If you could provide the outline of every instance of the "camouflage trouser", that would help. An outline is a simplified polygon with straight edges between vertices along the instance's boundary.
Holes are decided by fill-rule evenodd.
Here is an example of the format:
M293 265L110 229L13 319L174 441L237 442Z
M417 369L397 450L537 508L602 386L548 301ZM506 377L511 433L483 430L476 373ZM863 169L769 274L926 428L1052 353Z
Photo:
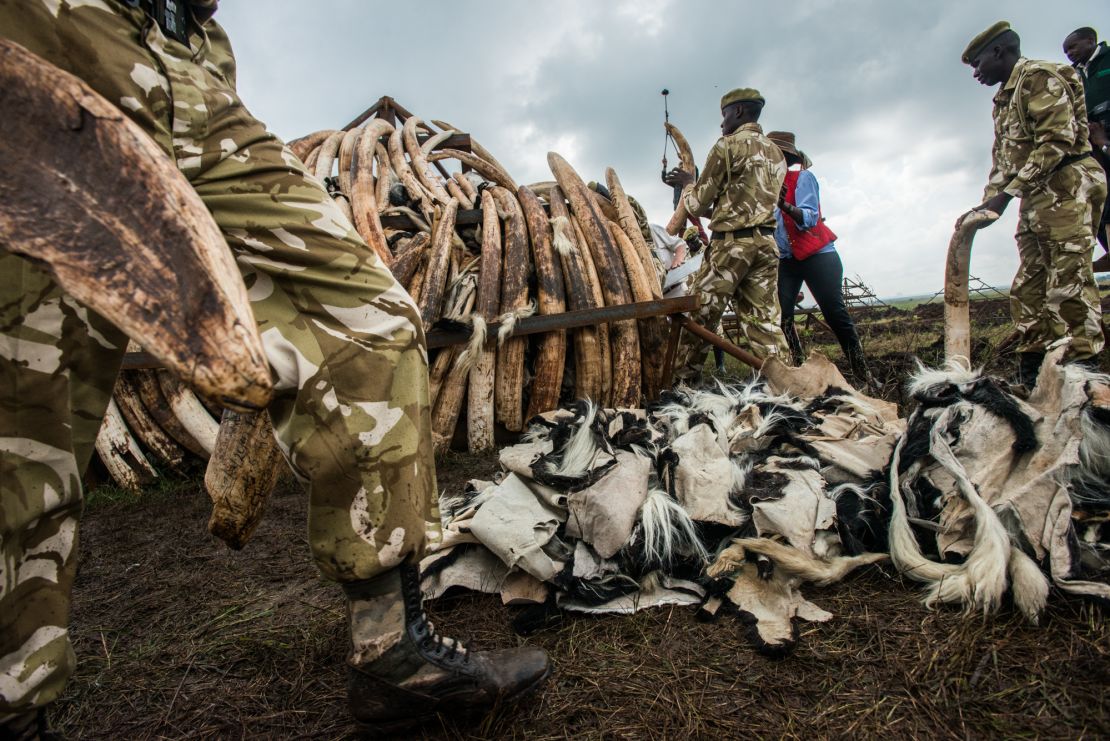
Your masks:
M1104 343L1101 325L1100 297L1091 267L1094 245L1093 231L1107 194L1105 175L1095 160L1089 158L1062 168L1050 177L1047 187L1022 199L1017 238L1020 262L1010 293L1011 315L1021 337L1020 352L1043 352L1050 343L1066 336L1071 338L1069 358L1082 359L1098 355Z
M309 534L313 555L324 576L345 582L372 578L424 548L426 518L436 490L428 404L426 348L417 308L303 165L242 106L234 87L234 62L223 30L213 22L192 37L193 51L167 38L138 11L111 0L0 0L0 33L81 78L127 113L171 155L212 212L240 266L275 379L276 393L270 412L279 442L310 491ZM45 273L18 257L0 255L0 717L50 702L59 695L75 663L67 631L81 500L80 473L89 461L127 341L120 332L61 292Z
M749 237L717 239L711 242L709 254L696 278L691 292L699 295L702 303L694 320L712 331L716 329L730 300L734 302L738 326L753 354L763 359L789 350L780 325L780 308L777 295L778 251L773 236L758 234ZM704 342L687 332L683 334L675 361L676 379L691 380L697 378L705 361L707 348Z

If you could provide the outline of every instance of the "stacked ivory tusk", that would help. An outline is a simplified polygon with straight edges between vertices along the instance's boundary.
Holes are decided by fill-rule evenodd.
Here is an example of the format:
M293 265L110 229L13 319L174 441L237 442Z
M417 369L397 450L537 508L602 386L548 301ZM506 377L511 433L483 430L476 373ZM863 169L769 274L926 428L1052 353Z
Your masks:
M431 351L432 426L438 451L457 441L473 452L493 448L496 425L520 433L529 418L582 397L610 407L639 407L645 394L653 396L660 390L665 331L662 319L631 320L529 336L508 337L517 321L532 314L547 315L661 298L660 279L645 218L612 169L605 172L609 198L590 188L568 162L553 152L547 158L555 180L521 187L488 150L471 137L468 147L456 148L448 141L460 131L449 123L410 116L396 124L376 117L349 131L325 130L300 138L289 145L350 216L356 229L415 300L427 330L443 322L463 324L473 333L469 344ZM502 331L486 331L495 322Z
M473 334L469 344L433 350L430 360L433 432L438 451L455 441L473 451L492 449L496 426L520 433L530 418L578 399L589 399L604 407L636 407L660 391L665 328L662 319L630 320L530 336L509 337L516 322L533 314L556 314L661 298L660 276L644 214L625 191L612 168L605 173L608 198L590 187L563 157L549 153L552 181L520 186L493 155L473 138L460 150L454 126L411 116L396 124L375 116L352 130L321 130L290 143L290 148L323 183L363 239L413 297L428 330L443 322L466 325ZM166 370L133 370L122 373L96 449L118 485L136 491L160 470L179 470L189 457L208 460L216 447L222 409L210 406Z

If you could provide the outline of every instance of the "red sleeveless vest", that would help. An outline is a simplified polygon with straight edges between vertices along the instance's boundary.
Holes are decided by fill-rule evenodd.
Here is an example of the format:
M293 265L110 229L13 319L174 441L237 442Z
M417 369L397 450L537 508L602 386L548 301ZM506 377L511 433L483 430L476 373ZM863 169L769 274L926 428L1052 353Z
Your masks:
M836 235L825 225L819 206L817 225L807 230L802 230L790 216L784 213L782 215L784 225L789 238L794 259L804 260L816 253L829 244L837 239ZM786 192L784 200L791 205L797 205L795 199L797 184L801 170L787 170L785 181Z

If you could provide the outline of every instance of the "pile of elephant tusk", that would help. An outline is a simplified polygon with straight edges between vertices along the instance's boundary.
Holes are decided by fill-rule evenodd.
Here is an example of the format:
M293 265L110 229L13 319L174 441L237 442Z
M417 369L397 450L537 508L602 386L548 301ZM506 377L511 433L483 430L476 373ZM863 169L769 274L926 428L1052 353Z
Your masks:
M521 186L481 143L446 123L410 116L398 123L374 116L353 129L317 131L290 143L290 149L325 186L372 251L381 259L415 300L426 328L466 329L470 342L437 350L430 359L433 432L437 452L453 445L475 452L493 448L495 427L522 432L528 419L580 398L590 398L607 407L635 407L661 390L666 327L662 318L630 319L524 336L510 336L520 318L661 299L661 272L642 209L626 193L615 171L607 169L602 189L586 182L560 154L547 155L554 180ZM208 460L216 446L223 409L194 393L166 370L124 370L96 447L115 483L134 492L152 481L158 469L176 469L192 455ZM212 461L206 481L211 489L229 475L223 462ZM270 471L281 470L275 446L258 453ZM234 461L237 470L253 470L259 461ZM272 487L273 474L251 485ZM247 414L241 424L261 425Z
M662 298L649 230L611 168L606 173L607 196L588 186L569 163L554 152L547 157L554 180L520 187L495 157L471 137L469 151L435 148L459 132L443 121L425 122L411 115L400 125L375 117L357 129L317 132L291 143L292 149L327 186L363 237L413 297L428 329L442 322L465 323L473 334L469 346L442 349L432 361L433 427L438 450L449 445L464 414L467 446L471 452L492 448L495 423L519 433L527 419L575 398L591 398L612 406L637 406L644 392L652 396L659 389L664 331L660 319L628 320L523 338L508 338L517 319L534 314L553 314ZM459 223L460 212L481 212L471 225ZM408 216L407 226L390 228L387 217ZM500 323L498 337L486 336L487 325ZM451 175L443 165L459 167Z

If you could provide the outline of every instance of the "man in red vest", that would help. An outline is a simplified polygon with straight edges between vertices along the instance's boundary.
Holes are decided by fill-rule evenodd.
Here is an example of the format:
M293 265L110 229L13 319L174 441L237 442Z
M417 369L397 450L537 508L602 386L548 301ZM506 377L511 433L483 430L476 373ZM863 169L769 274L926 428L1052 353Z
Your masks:
M842 291L843 266L835 247L836 236L826 225L821 213L818 182L810 170L811 162L805 154L796 148L793 132L775 131L766 135L783 153L788 167L776 214L777 225L775 235L779 251L778 295L782 313L781 324L796 364L804 361L804 352L793 321L795 297L804 281L817 302L826 321L836 336L858 382L868 385L872 380L855 326L846 308Z

